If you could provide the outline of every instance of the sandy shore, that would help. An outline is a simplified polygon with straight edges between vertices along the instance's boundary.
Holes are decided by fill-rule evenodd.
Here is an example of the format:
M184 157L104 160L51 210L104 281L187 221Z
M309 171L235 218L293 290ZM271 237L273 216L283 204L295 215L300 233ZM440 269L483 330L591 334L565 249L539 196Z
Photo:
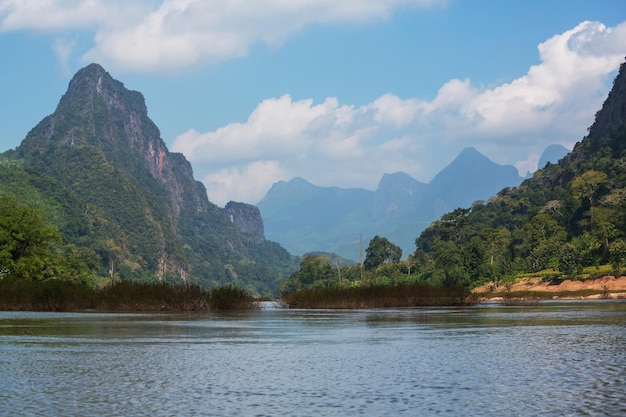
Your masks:
M588 299L599 298L626 298L626 276L622 276L618 278L611 276L605 276L600 278L583 280L565 280L557 284L542 281L540 277L522 280L517 282L510 287L510 292L530 292L553 293L555 298L568 298L557 294L560 293L582 291L593 291L593 294L582 297L570 297L573 298L584 298ZM500 296L507 290L502 284L493 292L493 284L487 284L476 288L473 292L486 298L494 298Z

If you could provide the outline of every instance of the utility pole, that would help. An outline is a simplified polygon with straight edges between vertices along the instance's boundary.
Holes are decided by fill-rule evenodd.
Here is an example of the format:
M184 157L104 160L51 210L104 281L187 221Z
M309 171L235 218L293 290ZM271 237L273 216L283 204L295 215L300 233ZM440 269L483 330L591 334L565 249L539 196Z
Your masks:
M359 261L360 273L360 277L361 283L363 280L363 247L362 234L360 234L359 239Z

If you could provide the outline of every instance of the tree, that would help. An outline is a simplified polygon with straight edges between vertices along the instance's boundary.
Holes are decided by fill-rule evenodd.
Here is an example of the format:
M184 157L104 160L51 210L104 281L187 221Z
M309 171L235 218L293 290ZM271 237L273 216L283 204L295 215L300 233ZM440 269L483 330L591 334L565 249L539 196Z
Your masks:
M595 195L600 186L607 181L608 177L605 173L593 170L589 170L580 176L575 178L571 183L571 187L574 197L588 201L590 210L591 224L593 224L593 206Z
M559 257L559 268L562 273L568 278L572 278L577 265L577 256L578 256L576 248L573 244L567 243L562 246Z
M328 259L314 255L306 255L300 264L300 269L291 275L286 281L281 284L280 289L281 294L286 295L302 289L314 287L320 287L329 286L338 282L336 275L333 271Z
M387 239L376 235L371 239L368 247L366 250L366 258L364 262L364 265L367 270L375 269L384 262L398 263L402 256L402 249Z
M494 262L498 262L499 258L503 257L511 240L511 234L506 228L501 227L497 229L488 228L483 231L482 236L487 243L489 258L489 265L493 266Z
M469 233L468 229L470 225L468 221L468 217L471 212L471 209L465 208L457 208L451 212L444 214L438 222L435 222L442 228L440 232L444 240L452 240L458 247L465 243L465 239Z
M50 244L61 242L61 236L55 228L46 224L44 217L40 212L25 205L13 197L0 197L0 277L6 275L12 275L34 279L41 279L43 276L42 272L48 263L52 262Z
M470 284L470 279L469 275L463 266L463 253L453 242L449 241L438 240L435 244L434 260L435 262L435 276L441 285L448 288L462 287L466 287Z
M623 240L618 240L611 243L609 249L611 260L615 273L616 277L621 276L621 271L622 267L626 264L626 244Z

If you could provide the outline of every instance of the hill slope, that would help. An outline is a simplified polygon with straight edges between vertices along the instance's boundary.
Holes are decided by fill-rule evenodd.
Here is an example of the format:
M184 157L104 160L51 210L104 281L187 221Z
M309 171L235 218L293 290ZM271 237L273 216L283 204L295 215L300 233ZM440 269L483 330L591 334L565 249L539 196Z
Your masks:
M477 204L467 209L459 209L446 214L424 231L416 241L417 247L415 258L423 272L449 283L472 284L488 278L495 280L521 272L536 273L543 270L553 270L549 274L560 278L581 276L583 268L612 264L612 272L619 276L626 263L626 64L622 64L611 91L589 132L558 164L548 164L519 186L502 190L486 204Z
M280 246L250 233L251 227L263 231L262 219L255 207L232 204L229 212L209 202L203 184L194 180L191 165L181 154L170 153L160 136L159 130L149 118L143 97L140 93L128 90L97 64L91 64L76 73L54 112L33 128L15 151L3 155L13 161L15 177L19 179L18 169L36 171L38 176L51 178L48 189L34 184L31 193L67 195L66 204L75 208L72 219L62 214L63 222L85 224L75 235L64 234L64 239L95 249L101 274L120 279L166 280L211 286L232 282L258 293L269 294L274 292L279 281L294 268L294 259ZM7 194L12 186L7 182L1 186Z

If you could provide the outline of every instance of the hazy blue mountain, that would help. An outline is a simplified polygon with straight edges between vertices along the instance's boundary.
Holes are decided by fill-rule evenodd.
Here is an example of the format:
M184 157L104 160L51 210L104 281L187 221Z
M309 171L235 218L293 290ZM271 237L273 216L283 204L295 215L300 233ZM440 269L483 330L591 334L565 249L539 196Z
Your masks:
M403 172L399 172L392 174L384 174L379 183L377 188L374 192L370 215L374 218L385 218L389 219L400 218L408 212L413 212L416 208L416 203L422 199L428 188L428 185L420 182Z
M466 148L428 184L420 182L403 172L383 175L376 190L354 189L345 189L334 187L318 187L299 177L287 182L276 182L258 205L263 218L267 238L280 243L292 253L299 255L313 251L332 252L349 259L359 260L360 240L364 248L375 234L386 237L401 247L405 255L413 252L415 239L433 220L458 207L466 207L478 200L485 200L494 195L503 188L519 185L523 179L514 167L495 163L473 148Z
M492 161L472 147L468 147L463 150L452 162L433 178L429 185L428 191L421 203L422 215L433 219L438 218L443 214L459 207L466 207L478 200L484 200L494 195L502 188L519 185L523 179L519 174L516 168L510 165L500 165Z
M544 151L541 156L537 168L540 169L544 168L548 162L552 163L556 163L568 154L569 150L563 146L558 144L554 144L548 146Z
M345 189L334 187L318 187L301 178L295 178L287 182L281 181L274 184L262 201L257 204L261 211L262 217L270 219L270 225L265 224L265 231L267 239L275 241L279 238L289 243L291 253L303 254L309 252L331 247L334 249L338 243L343 243L347 230L358 230L361 226L362 219L367 218L367 214L372 204L373 192L360 188Z

